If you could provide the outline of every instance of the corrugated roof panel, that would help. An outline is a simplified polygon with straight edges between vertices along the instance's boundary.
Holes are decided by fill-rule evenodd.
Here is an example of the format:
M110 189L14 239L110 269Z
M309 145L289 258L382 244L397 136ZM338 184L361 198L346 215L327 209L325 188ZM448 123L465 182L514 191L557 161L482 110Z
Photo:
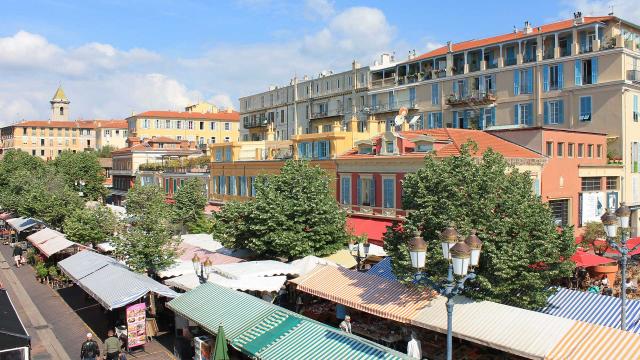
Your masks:
M601 359L614 360L627 360L640 358L640 335L634 333L588 323L577 321L557 343L548 354L546 359L553 360Z
M87 250L86 251L82 251L74 255L59 262L58 265L72 280L76 281L110 264L119 264L115 259Z
M26 239L33 244L41 243L45 241L54 237L63 236L63 234L55 230L49 228L45 228L32 234L28 235Z

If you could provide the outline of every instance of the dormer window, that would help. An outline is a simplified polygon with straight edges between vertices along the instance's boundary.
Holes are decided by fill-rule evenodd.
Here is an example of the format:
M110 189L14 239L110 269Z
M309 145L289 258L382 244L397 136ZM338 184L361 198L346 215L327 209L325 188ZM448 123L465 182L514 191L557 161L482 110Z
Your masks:
M428 152L433 151L433 145L435 141L435 139L430 136L425 135L421 135L411 140L415 145L414 152Z
M354 144L357 146L358 150L358 154L372 154L373 152L373 142L369 140L365 140L361 141L358 141Z
M394 141L386 141L385 146L385 152L388 154L393 154L394 152Z
M433 145L432 143L424 142L420 142L422 143L417 143L415 149L416 152L428 152L433 150Z

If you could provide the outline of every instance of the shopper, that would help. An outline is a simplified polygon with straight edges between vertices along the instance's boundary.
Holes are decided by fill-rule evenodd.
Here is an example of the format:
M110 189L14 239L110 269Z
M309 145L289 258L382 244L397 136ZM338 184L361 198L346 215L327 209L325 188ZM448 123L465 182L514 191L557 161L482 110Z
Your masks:
M115 336L113 330L109 330L107 339L104 341L106 358L108 360L118 360L120 351L122 345L120 340Z
M99 358L100 352L99 347L95 340L92 339L92 333L87 333L86 337L86 341L82 344L81 349L81 360L95 360Z
M340 323L340 329L345 332L348 333L352 333L352 330L351 319L349 315L347 315L344 320Z
M16 266L17 267L19 268L21 266L23 250L19 243L16 243L13 250L13 255Z

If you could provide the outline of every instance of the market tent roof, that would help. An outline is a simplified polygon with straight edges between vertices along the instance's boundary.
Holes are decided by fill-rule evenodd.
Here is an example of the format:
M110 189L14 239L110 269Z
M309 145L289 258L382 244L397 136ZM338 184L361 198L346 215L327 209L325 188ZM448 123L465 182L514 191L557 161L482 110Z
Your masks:
M263 260L261 261L253 261L229 264L216 265L212 266L212 271L230 279L238 279L256 277L264 277L268 276L296 274L296 270L292 265L272 260Z
M110 257L90 251L82 251L58 263L60 269L85 291L97 300L101 305L110 310L124 306L151 292L167 297L177 297L177 293L166 286L144 275L133 272Z
M353 257L348 249L342 249L331 255L324 258L340 265L346 268L352 268L356 266L358 261Z
M304 292L372 314L404 323L408 323L424 308L429 305L430 300L434 297L434 293L408 288L397 282L386 280L378 276L346 269L327 266L319 266L316 270L304 276L291 280L292 283L297 284L297 289Z
M203 249L214 252L224 247L220 242L213 240L212 234L185 234L181 236L181 243L186 244Z
M476 302L465 297L459 296L454 298L455 302L453 314L453 336L525 357L535 359L542 359L555 345L573 325L575 321L487 301ZM411 324L443 333L447 332L447 322L446 297L438 296L430 305L424 309L412 320Z
M19 317L6 289L0 289L0 352L6 350L24 347L29 347L30 343L30 338L26 330Z
M312 271L319 265L339 266L335 263L330 260L311 255L294 261L290 263L295 269L298 275L304 275Z
M69 240L64 236L57 236L44 241L44 242L33 244L41 253L47 257L49 257L61 251L77 245L78 244Z
M539 310L544 313L574 320L616 328L620 328L620 316L621 302L618 297L607 296L594 293L572 290L564 288L559 288L557 292L549 298L545 307ZM626 299L627 330L636 333L640 333L640 300Z
M616 260L611 258L604 257L578 250L575 254L571 256L571 260L576 263L576 266L581 267L587 267L596 266L609 263L616 262Z
M42 225L42 222L36 219L32 218L26 218L21 217L17 218L9 219L5 222L10 226L18 232L21 232L41 223Z
M104 243L97 244L97 248L99 251L106 252L111 252L115 250L115 248L112 244L108 242L104 242Z
M379 276L390 281L398 281L396 275L393 273L391 261L391 257L387 257L374 265L366 273Z
M64 236L63 234L55 230L49 228L45 228L41 230L31 234L26 237L27 240L33 244L41 243L52 238L60 236Z
M640 352L640 335L634 333L612 328L577 321L573 325L547 355L545 359L554 360L567 360L598 359L617 360L637 359Z
M170 309L196 323L210 333L216 335L219 324L224 323L225 334L231 345L254 358L266 360L317 358L315 359L408 359L405 355L377 344L317 322L249 295L213 284L204 284L167 303Z
M247 291L265 291L274 292L278 291L287 280L286 276L260 277L238 279L230 279L214 273L209 275L208 282L217 284L224 287L236 290ZM190 272L174 278L169 279L164 281L165 285L175 287L187 291L195 288L201 284L195 272Z

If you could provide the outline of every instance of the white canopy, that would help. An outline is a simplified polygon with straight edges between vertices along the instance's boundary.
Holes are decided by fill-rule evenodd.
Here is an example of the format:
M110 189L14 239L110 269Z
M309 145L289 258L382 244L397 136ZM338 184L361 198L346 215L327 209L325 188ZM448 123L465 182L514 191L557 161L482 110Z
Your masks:
M257 277L238 279L230 279L213 273L209 275L208 282L214 283L227 288L244 291L262 291L277 292L286 281L286 276L261 277ZM164 281L165 285L175 287L183 290L188 291L200 285L199 279L196 274L192 272L170 279Z
M388 256L387 254L381 246L371 243L369 244L369 249L368 256L373 256L384 257ZM358 245L360 248L360 253L364 255L364 244L362 243L358 243L356 247L356 244L353 245L350 250L356 250Z
M306 274L310 272L315 269L319 265L328 265L338 267L338 264L330 260L324 258L320 258L312 255L305 257L301 259L296 260L290 263L295 270L297 274L301 276Z
M214 252L224 247L220 242L213 240L212 234L186 234L181 236L181 242L189 245L210 251Z
M212 271L230 279L242 279L256 277L264 277L278 275L293 275L298 274L296 269L290 264L280 262L272 260L264 260L262 261L253 261L230 264L216 265L212 266Z
M111 252L115 250L115 248L111 243L107 242L103 243L101 243L96 246L99 251L104 252Z

